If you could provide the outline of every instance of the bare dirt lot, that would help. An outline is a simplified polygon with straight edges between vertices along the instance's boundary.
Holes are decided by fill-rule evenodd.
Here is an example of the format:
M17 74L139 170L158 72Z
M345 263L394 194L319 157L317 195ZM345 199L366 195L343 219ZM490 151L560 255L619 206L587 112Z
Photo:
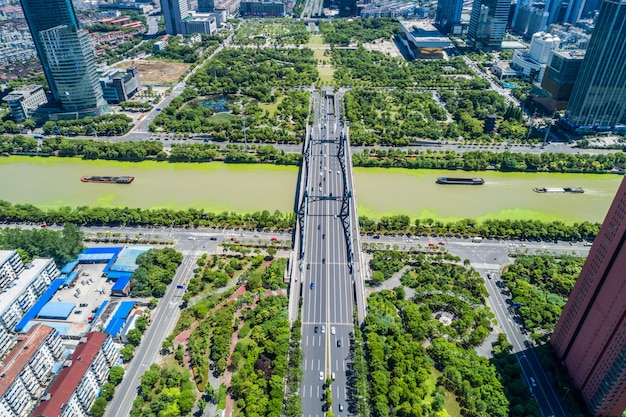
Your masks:
M191 64L152 60L136 59L121 62L115 66L122 68L136 67L139 72L141 83L144 85L172 84L178 81L179 77L187 71Z

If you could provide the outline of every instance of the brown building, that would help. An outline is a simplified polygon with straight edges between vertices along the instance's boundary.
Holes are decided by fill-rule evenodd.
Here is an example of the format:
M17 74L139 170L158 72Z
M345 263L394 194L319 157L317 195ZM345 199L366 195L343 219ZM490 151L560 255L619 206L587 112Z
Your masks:
M551 344L566 367L576 388L580 390L593 416L600 417L621 417L626 407L626 205L626 179L621 184L575 285L551 339Z

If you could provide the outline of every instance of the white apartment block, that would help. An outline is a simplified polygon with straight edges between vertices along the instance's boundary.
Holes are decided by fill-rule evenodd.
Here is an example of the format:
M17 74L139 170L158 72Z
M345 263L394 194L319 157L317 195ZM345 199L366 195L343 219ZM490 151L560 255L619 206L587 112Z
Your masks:
M110 336L100 332L90 332L71 356L71 365L62 370L48 391L49 398L42 400L32 416L39 417L88 417L88 413L96 398L103 384L107 381L110 369L118 359L119 354Z
M40 324L32 327L25 335L20 336L19 342L7 357L0 365L0 417L26 417L30 414L52 379L52 373L56 364L62 361L64 353L64 349L58 332L52 328Z
M2 291L12 283L25 268L21 258L16 250L0 250L0 291Z
M54 262L50 259L34 259L20 274L0 295L0 327L4 327L6 331L11 331L27 311L33 306L36 301L46 290L50 284L59 274L59 272Z

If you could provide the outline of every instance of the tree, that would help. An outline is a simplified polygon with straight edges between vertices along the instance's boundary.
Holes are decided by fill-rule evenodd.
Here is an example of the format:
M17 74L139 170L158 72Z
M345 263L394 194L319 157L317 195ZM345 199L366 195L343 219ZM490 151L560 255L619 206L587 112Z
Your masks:
M100 398L96 398L90 410L89 411L89 416L92 417L102 417L104 414L107 403L107 401L102 397L98 397Z
M122 381L124 374L124 368L120 366L115 366L110 369L108 380L112 383L112 384L117 385Z
M134 354L135 350L135 346L131 344L126 344L120 351L120 353L125 363L131 360Z
M128 331L126 335L126 340L127 338L128 342L135 346L138 346L141 340L142 336L142 335L141 331L135 328Z

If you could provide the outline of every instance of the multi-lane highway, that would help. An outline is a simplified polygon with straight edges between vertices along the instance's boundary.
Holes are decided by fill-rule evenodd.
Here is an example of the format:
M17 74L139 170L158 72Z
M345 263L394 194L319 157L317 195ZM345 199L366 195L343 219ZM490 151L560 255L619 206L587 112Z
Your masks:
M312 94L313 119L304 155L308 158L307 172L303 173L304 187L303 206L301 212L303 225L300 291L302 295L302 347L304 355L303 369L304 373L301 391L303 415L309 417L322 416L329 410L336 416L349 414L348 384L351 340L353 329L354 288L352 274L349 211L349 187L346 181L345 147L339 116L339 101L331 91L325 91L323 98L317 93ZM330 410L326 408L325 389L327 380L332 380L331 386L332 404Z

